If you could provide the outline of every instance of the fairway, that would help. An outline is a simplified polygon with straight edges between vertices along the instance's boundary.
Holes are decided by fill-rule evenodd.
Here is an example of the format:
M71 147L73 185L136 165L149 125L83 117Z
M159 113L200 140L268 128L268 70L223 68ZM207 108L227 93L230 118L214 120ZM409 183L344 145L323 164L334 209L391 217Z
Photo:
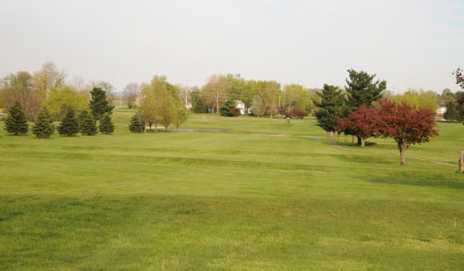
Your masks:
M399 155L393 140L371 139L374 144L364 148L351 146L351 137L338 137L338 143L329 140L313 118L291 121L263 118L228 118L194 113L178 131L137 134L130 134L127 127L133 111L119 109L114 115L116 130L114 135L81 136L68 138L55 135L49 140L35 139L32 135L15 137L0 133L0 270L199 270L464 270L464 175L457 173L458 152L464 149L464 125L439 123L440 135L427 144L412 147L407 153L407 166L399 166Z

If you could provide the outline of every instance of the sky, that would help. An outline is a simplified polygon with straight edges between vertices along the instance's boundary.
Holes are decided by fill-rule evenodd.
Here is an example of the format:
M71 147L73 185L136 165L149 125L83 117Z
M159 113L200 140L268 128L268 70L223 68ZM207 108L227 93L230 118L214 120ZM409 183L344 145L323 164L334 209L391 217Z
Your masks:
M44 62L53 62L68 75L70 81L81 78L87 81L102 80L110 82L120 91L129 82L148 82L155 74L167 76L171 82L184 85L202 85L211 74L226 73L239 74L243 77L264 80L277 80L283 84L300 83L312 88L319 88L325 83L344 85L347 69L352 68L377 74L379 78L387 81L389 90L402 91L410 88L441 90L445 88L457 89L452 74L456 67L464 67L464 0L458 0L270 0L58 0L1 0L0 8L0 77L19 70L37 71Z

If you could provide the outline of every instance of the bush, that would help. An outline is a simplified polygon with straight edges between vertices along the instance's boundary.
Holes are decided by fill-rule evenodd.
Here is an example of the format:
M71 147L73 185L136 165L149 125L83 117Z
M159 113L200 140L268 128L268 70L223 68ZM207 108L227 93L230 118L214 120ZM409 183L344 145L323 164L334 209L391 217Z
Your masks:
M96 122L92 115L90 114L86 111L82 111L79 117L79 122L80 130L81 134L89 136L97 135L97 131Z
M102 134L106 134L109 135L113 133L114 131L114 126L112 122L111 117L109 114L105 114L101 120L100 119L99 129Z
M28 125L25 114L20 104L18 103L14 103L16 104L12 107L11 107L8 113L7 117L5 121L5 129L9 134L18 135L22 135L27 134L29 128Z
M129 124L129 128L130 132L137 133L143 133L145 130L145 123L143 119L140 114L135 114L131 119Z
M44 107L40 112L33 128L33 134L38 138L44 138L42 139L49 138L55 131L55 126L53 125L53 121L50 115L48 110Z
M79 133L79 122L76 116L75 111L71 108L69 108L66 113L65 116L59 126L58 129L59 134L63 136L73 136Z

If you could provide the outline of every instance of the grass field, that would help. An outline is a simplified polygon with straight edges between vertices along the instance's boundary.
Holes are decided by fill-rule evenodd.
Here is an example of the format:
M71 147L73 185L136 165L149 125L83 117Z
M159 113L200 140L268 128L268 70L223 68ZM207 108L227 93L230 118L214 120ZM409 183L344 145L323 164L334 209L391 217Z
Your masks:
M227 119L208 115L193 115L181 131L165 133L130 134L126 126L132 112L121 110L114 115L118 131L112 136L63 138L56 136L49 140L38 140L31 137L0 136L0 270L300 270L464 270L464 175L456 173L458 152L464 149L464 126L457 124L439 124L441 135L428 144L414 147L407 153L408 165L400 167L399 154L391 140L373 139L376 144L362 149L350 145L352 139L340 137L337 144L328 140L312 119L287 124L285 120L242 118Z

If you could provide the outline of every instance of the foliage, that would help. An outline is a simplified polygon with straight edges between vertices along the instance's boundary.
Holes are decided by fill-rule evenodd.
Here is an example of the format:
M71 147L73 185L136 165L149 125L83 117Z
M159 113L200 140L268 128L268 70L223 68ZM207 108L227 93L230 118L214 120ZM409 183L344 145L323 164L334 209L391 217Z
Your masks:
M347 117L337 119L337 132L354 135L361 139L361 146L365 146L365 142L367 138L371 137L375 137L381 135L382 125L382 120L380 115L379 110L362 105L355 111L350 113Z
M231 90L231 85L229 79L224 75L214 75L209 78L207 83L202 87L201 94L201 98L204 104L211 108L213 112L218 112L224 102L230 98Z
M111 114L114 107L114 105L113 107L109 101L108 101L106 92L101 88L97 87L95 87L91 90L90 94L91 96L90 103L90 108L93 116L96 120L100 120L105 114Z
M53 120L57 121L63 119L67 111L67 109L72 108L75 112L80 112L88 108L88 94L85 92L80 92L76 90L70 86L66 85L51 89L48 93L48 98L46 102L46 106Z
M87 111L85 110L80 113L79 118L79 125L80 131L82 135L92 136L97 134L97 131L96 122L93 116Z
M110 114L105 114L101 120L100 119L99 127L99 131L103 134L111 135L114 131L114 125L112 121L111 116Z
M281 103L281 110L280 108L282 114L288 117L294 117L301 118L311 113L313 104L312 103L310 94L309 90L305 89L302 85L294 84L286 85L283 89Z
M28 125L26 117L22 108L19 102L17 102L9 109L7 117L5 121L5 129L9 134L18 135L22 135L27 134L28 130Z
M49 138L55 131L55 127L53 123L53 121L46 107L45 107L40 111L34 126L32 130L34 135L38 138Z
M443 117L444 117L445 120L450 121L462 121L462 117L460 115L456 101L449 101L446 105L446 111Z
M76 114L73 108L67 108L66 111L65 115L60 124L58 127L58 131L60 135L65 136L73 136L79 133L80 128L79 125L79 121L76 116Z
M145 124L142 116L138 113L136 114L134 114L131 119L129 125L129 131L135 133L143 133L145 130Z
M201 97L201 92L197 90L198 91L192 91L191 93L192 107L192 111L195 113L208 113L208 107L203 101Z
M456 78L456 82L460 87L464 89L464 70L460 68L458 68L455 73Z
M220 113L222 116L229 117L236 117L241 115L240 111L236 106L236 102L233 100L227 100L220 109Z
M320 92L316 93L320 101L315 101L315 104L318 108L315 115L318 121L319 126L327 132L335 132L337 129L337 119L343 115L344 111L345 97L341 89L336 86L330 85L325 84Z
M252 105L251 107L251 111L254 116L263 117L266 111L266 109L263 100L260 96L255 96L253 99Z
M427 108L435 112L436 112L439 104L439 100L438 95L433 91L413 90L409 90L404 93L400 95L395 95L390 98L393 102L401 104L403 103L419 108Z
M372 103L382 98L383 93L386 89L387 86L386 81L374 81L376 76L375 74L371 75L363 71L356 71L351 68L348 72L349 76L346 82L347 85L345 89L348 95L347 98L347 104L350 108L353 111L362 105L370 107Z
M380 104L381 104L380 112L382 121L381 125L382 133L386 136L390 137L394 139L400 152L400 158L401 164L405 164L405 158L404 153L410 146L429 141L434 136L438 135L438 131L435 127L435 112L427 108L418 108L405 103L399 104L391 102L387 100L383 100Z

